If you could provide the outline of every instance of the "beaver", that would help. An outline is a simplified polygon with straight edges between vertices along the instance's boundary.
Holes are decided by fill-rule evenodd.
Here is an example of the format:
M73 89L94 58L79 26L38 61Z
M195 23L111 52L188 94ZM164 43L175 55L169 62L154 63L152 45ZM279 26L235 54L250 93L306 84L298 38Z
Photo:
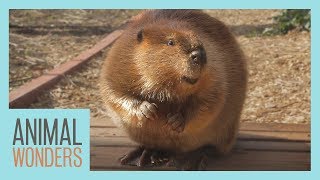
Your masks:
M213 147L217 153L225 154L230 151L235 141L238 130L240 116L245 98L247 79L246 59L243 52L229 29L220 21L199 10L148 10L141 13L128 24L123 33L111 48L102 68L100 83L102 100L110 116L118 125L122 127L131 139L140 144L138 148L120 158L121 164L126 164L140 157L136 165L143 166L152 163L162 154L168 152L176 154L185 154L182 159L190 159L189 163L185 162L190 169L196 169L204 166L199 162L204 162L205 157L203 148ZM197 156L191 156L192 152L197 152Z

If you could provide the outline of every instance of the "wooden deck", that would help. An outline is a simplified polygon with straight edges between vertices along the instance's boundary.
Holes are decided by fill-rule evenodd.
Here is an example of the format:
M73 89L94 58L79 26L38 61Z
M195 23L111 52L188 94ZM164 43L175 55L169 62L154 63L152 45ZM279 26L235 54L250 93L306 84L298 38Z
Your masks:
M210 160L207 169L210 170L302 170L306 171L310 169L310 125L296 124L271 124L249 123L242 123L240 127L240 134L236 146L230 155L224 157L220 157ZM174 170L167 167L141 168L134 166L123 166L119 164L118 159L137 145L130 140L122 130L118 128L110 121L105 120L102 122L91 121L91 141L90 168L95 171L108 170Z

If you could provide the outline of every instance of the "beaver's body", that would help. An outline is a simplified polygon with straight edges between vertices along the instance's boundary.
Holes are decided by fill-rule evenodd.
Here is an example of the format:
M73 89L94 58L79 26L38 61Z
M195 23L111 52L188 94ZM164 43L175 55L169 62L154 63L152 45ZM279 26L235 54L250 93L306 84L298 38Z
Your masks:
M132 139L145 147L180 152L192 151L206 145L214 145L222 154L230 151L236 137L241 112L245 97L247 77L245 58L236 41L225 25L219 21L199 11L187 10L151 10L143 13L130 23L124 33L115 43L109 53L103 68L101 78L101 85L102 97L113 119L120 124Z

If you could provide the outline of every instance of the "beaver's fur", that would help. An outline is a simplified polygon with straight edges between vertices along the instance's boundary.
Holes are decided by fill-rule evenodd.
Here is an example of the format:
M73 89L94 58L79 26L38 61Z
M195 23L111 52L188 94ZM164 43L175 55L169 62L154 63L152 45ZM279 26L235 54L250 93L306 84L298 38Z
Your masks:
M245 97L247 79L246 60L237 42L226 26L218 20L198 10L148 10L139 15L128 25L120 38L114 43L102 68L100 84L102 98L113 120L123 127L131 139L146 147L179 152L189 152L206 145L214 145L222 153L229 152L236 138L240 116ZM200 62L190 65L190 53L200 49L204 52ZM168 126L167 122L170 117L175 117L179 123Z

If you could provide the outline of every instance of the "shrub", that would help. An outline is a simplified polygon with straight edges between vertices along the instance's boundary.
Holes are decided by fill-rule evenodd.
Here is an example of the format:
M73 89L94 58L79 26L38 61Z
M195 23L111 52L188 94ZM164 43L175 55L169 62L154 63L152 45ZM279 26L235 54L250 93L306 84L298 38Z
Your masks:
M289 31L295 29L297 29L301 31L305 30L306 31L310 31L311 29L311 23L310 18L311 13L310 9L288 9L281 12L283 13L278 16L274 17L274 19L277 23L274 28L266 30L265 33L270 34L285 34Z

